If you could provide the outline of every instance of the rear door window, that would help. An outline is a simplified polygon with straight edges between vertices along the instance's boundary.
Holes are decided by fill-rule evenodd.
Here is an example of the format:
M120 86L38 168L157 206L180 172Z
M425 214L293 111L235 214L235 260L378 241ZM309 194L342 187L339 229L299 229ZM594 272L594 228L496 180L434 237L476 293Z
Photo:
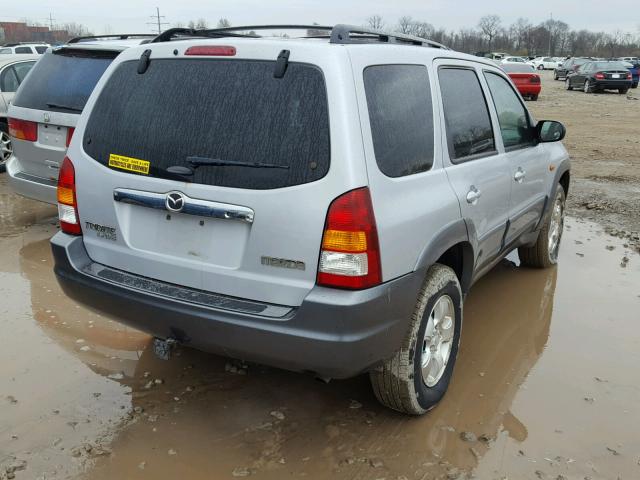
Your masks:
M439 69L439 80L443 104L450 158L455 163L482 156L490 155L496 152L492 126L487 104L478 77L473 69L444 67Z
M35 61L31 62L24 62L12 65L15 71L18 78L19 83L23 82L27 75L36 63Z
M109 51L93 51L86 49L63 49L47 52L33 68L33 75L29 75L13 102L16 106L39 110L57 111L68 113L80 113L98 81L119 52Z
M46 51L48 47L44 46L36 46L35 48L38 54L44 54Z
M322 71L313 65L290 62L283 78L274 78L275 61L224 60L216 59L154 59L143 75L137 73L138 60L121 63L104 87L89 118L84 138L84 149L94 160L121 172L134 169L123 168L128 161L145 166L138 174L218 186L254 189L273 189L312 182L324 177L329 169L330 155L329 122L326 87ZM189 160L195 157L224 162L243 162L261 167L223 165L199 166L190 177L181 177L166 171L171 166L191 167ZM137 159L118 163L116 156Z
M369 67L364 70L364 81L374 149L378 166L383 173L390 177L400 177L429 170L433 164L434 144L433 109L427 67L418 65L382 65Z
M4 69L0 75L0 91L8 93L17 91L19 85L19 81L14 68L11 66Z

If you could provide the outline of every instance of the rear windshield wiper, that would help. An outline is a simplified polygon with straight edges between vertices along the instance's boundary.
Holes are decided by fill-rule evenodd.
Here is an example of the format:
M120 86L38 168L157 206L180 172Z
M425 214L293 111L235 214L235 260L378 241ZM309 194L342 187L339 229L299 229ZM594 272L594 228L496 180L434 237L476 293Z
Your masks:
M257 162L244 162L209 158L193 156L191 157L187 157L187 162L193 166L194 169L202 166L233 166L255 168L266 168L289 169L289 165L281 165Z
M279 165L267 163L255 162L243 162L203 157L192 156L187 158L187 162L192 166L190 167L179 165L170 166L165 170L169 173L185 177L194 176L196 168L210 166L230 166L237 167L260 168L289 169L289 165Z
M47 106L51 108L62 109L71 111L76 112L82 112L82 108L80 108L64 105L53 103L46 103Z

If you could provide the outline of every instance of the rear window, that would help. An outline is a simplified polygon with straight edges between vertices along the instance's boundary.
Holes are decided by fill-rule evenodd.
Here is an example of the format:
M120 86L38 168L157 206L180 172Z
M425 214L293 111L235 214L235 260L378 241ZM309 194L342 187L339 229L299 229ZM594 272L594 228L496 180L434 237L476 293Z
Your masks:
M364 80L371 127L372 137L376 160L381 172L390 177L400 177L429 170L433 164L434 144L433 112L429 80L426 67L417 65L384 65L368 67L364 72Z
M510 73L532 73L536 71L532 66L522 63L524 64L503 64L502 67L505 72Z
M78 49L63 49L46 53L32 69L33 74L29 75L19 90L13 102L16 106L39 110L57 111L68 113L80 113L84 107L95 86L118 52L106 51L93 51Z
M602 70L625 70L629 67L627 67L621 62L596 62L595 64L594 62L595 69Z
M4 48L0 49L0 54L11 54L12 52L11 48Z
M260 163L263 168L224 165L200 166L188 180L201 184L250 189L273 189L312 182L324 177L329 169L330 149L328 106L324 77L320 69L312 65L290 62L283 78L274 78L275 61L222 60L218 59L153 59L145 74L137 74L138 61L123 62L115 71L102 91L90 116L83 141L86 154L108 167L110 155L116 155L142 160L148 167L148 176L182 180L186 179L166 171L171 166L191 167L188 158L197 157L225 162ZM264 164L285 168L264 168Z

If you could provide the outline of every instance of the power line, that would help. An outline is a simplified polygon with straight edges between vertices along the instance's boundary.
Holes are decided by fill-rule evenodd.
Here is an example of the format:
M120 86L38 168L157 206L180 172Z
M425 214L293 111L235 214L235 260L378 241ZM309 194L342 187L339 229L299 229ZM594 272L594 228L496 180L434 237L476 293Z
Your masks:
M156 7L156 14L149 17L155 20L154 22L147 22L147 25L150 25L157 26L158 31L158 35L162 33L162 26L165 25L169 25L169 22L164 22L161 20L165 18L165 16L161 16L160 13L159 7Z

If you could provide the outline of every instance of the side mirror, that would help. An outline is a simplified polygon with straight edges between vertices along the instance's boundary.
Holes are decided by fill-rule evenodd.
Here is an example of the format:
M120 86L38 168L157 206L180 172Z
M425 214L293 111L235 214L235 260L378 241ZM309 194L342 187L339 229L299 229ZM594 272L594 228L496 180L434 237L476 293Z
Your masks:
M555 121L547 120L543 120L538 122L535 128L538 141L542 143L555 142L563 140L566 134L566 129L562 123Z

